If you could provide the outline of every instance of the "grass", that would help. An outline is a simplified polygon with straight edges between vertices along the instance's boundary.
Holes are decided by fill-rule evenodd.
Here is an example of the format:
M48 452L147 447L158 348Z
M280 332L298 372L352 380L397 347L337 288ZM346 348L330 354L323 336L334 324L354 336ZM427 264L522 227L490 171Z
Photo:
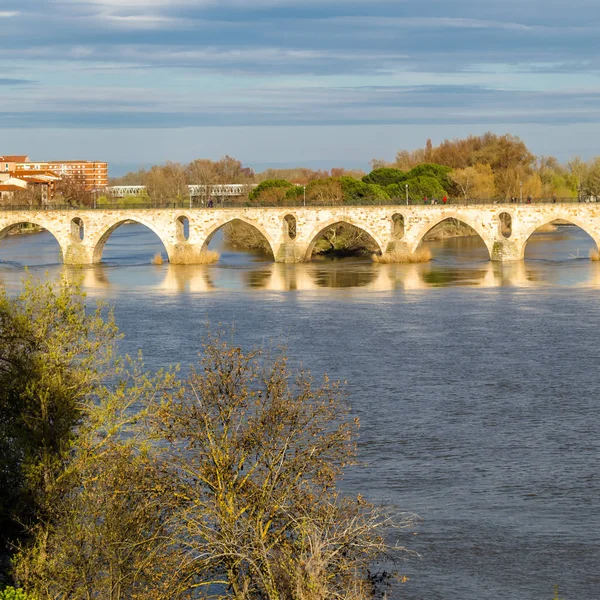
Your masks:
M591 249L589 253L589 256L590 260L595 261L600 261L600 252L597 250L599 249Z
M402 251L395 251L381 255L373 254L372 258L374 262L382 264L404 264L429 262L432 258L432 252L427 248L421 248L413 253Z
M198 253L194 258L193 264L212 264L217 262L220 258L220 253L215 251L207 250L203 250Z
M177 256L174 260L174 264L185 264L189 265L210 264L216 263L220 258L220 253L215 251L207 250L199 250L201 251L186 254L182 256ZM160 252L153 257L151 263L154 265L161 265L165 262Z

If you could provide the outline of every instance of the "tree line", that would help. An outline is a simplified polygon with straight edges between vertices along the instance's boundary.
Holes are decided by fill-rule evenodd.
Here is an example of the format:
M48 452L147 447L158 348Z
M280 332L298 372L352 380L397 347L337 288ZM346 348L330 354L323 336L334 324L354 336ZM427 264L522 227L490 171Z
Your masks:
M404 551L401 532L412 525L412 517L370 504L362 496L346 497L336 487L345 467L355 463L358 420L352 419L340 385L325 378L317 383L307 371L292 372L285 353L241 349L226 331L207 336L199 364L184 377L174 368L149 374L140 360L118 355L119 333L111 311L101 305L90 311L82 291L63 280L55 284L27 281L18 298L0 297L0 597L35 600L95 598L160 600L189 599L283 600L372 599L394 590L403 580L392 567Z
M143 170L112 180L115 185L146 185L148 197L154 202L187 201L187 185L192 183L208 185L222 183L241 183L255 186L236 202L249 205L322 204L352 204L406 199L407 193L412 201L421 201L425 198L448 198L503 200L530 196L534 198L569 198L600 195L600 157L587 161L576 157L562 164L553 156L535 156L519 138L510 134L500 135L489 132L483 135L445 141L434 147L429 139L424 148L412 151L400 150L392 162L374 158L370 174L357 170L348 171L342 168L328 170L294 169L270 169L257 174L229 155L218 161L199 159L187 165L172 163Z

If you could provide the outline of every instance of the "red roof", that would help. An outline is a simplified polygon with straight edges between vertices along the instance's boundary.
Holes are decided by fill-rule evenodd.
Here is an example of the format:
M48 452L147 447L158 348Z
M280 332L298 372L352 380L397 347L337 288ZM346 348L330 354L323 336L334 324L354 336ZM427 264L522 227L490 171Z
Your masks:
M28 158L30 158L26 155L8 155L4 156L0 156L0 161L7 162L12 162L19 163L28 162Z
M0 192L6 192L23 191L24 189L22 187L10 184L6 185L0 184Z

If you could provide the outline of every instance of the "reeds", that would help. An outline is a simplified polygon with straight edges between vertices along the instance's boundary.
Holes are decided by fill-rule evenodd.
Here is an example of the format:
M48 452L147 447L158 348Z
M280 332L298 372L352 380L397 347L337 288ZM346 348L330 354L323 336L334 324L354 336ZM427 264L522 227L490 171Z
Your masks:
M421 248L413 253L398 250L380 255L375 254L371 255L374 262L382 264L400 264L423 263L431 261L432 257L431 251L427 248Z
M193 264L212 264L217 262L220 258L220 253L216 251L206 250L202 250L196 257Z
M591 249L589 253L589 256L590 260L595 261L600 261L600 252L597 250L599 249Z

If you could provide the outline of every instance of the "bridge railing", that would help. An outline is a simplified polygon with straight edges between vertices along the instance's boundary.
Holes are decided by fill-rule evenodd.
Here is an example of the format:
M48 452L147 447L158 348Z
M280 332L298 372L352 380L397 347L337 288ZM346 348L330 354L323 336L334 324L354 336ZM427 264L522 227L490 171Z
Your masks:
M305 203L301 198L292 200L287 199L280 203L264 204L258 204L247 202L237 202L230 200L215 201L207 203L199 201L176 202L159 204L153 203L109 203L82 205L49 204L37 205L24 205L0 204L0 211L47 211L92 210L116 210L179 209L184 210L189 209L238 208L299 208L303 207L312 208L324 208L348 206L425 206L435 205L444 206L442 200L416 200L397 198L387 200L363 198L342 203L322 201L318 203ZM513 202L505 200L451 198L447 201L446 206L467 206L500 205L514 206L521 205L557 204L567 204L596 202L596 199L560 198L545 198Z

